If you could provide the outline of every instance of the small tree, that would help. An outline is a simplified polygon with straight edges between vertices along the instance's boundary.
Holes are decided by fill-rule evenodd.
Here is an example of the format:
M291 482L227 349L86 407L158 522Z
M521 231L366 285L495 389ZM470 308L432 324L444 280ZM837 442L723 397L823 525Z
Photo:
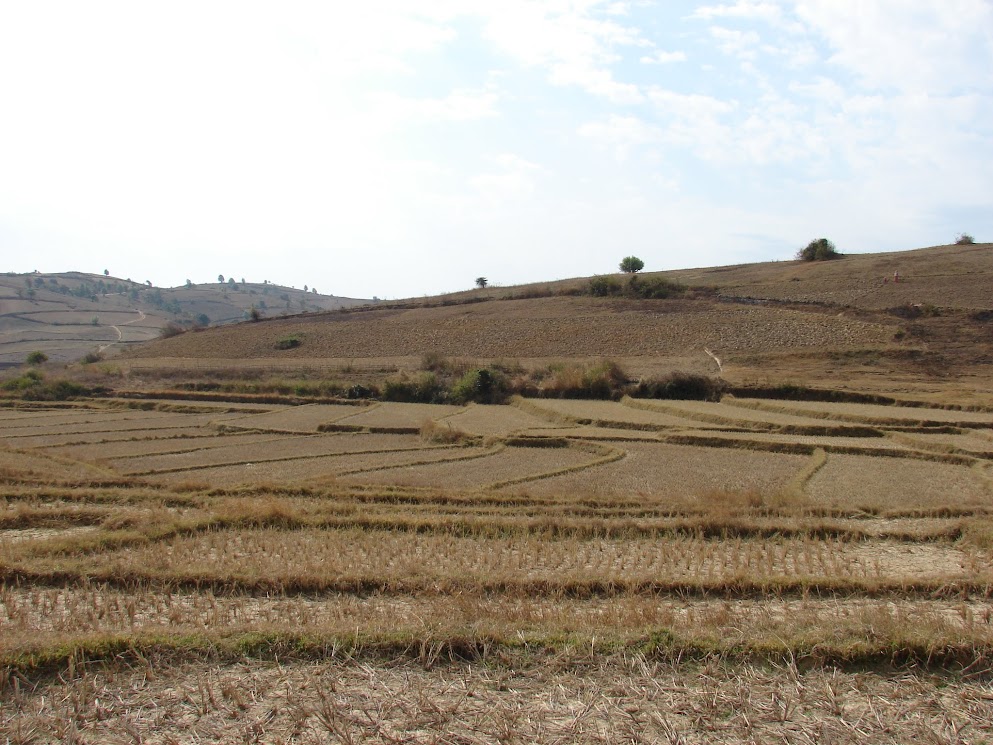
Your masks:
M644 262L636 256L629 256L624 258L623 258L619 265L620 271L633 274L636 273L644 268Z
M30 365L39 365L47 362L49 358L44 352L38 351L33 351L28 354L26 358L26 363Z
M223 274L219 274L217 278L218 283L224 283L225 279L225 278Z
M821 261L833 259L840 256L832 242L824 237L810 242L807 246L799 251L796 256L797 260L810 261Z
M488 279L482 276L475 279L475 285L479 288L485 288L488 284Z
M955 244L958 245L971 245L975 243L973 236L967 233L961 233L956 237Z
M104 269L103 273L105 276L109 276L109 271L108 269Z
M249 319L254 322L258 321L262 318L262 314L259 308L253 305L248 312Z
M199 313L195 318L195 325L199 327L207 327L210 323L210 319L205 313Z

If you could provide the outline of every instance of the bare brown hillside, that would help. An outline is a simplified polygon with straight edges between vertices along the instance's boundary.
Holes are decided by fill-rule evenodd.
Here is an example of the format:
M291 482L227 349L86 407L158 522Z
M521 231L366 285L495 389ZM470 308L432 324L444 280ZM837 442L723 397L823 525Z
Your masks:
M658 300L575 295L590 283L588 279L510 288L492 288L436 298L273 319L190 333L133 348L126 363L136 368L185 364L256 366L291 369L296 365L369 368L373 361L400 369L416 367L427 352L460 358L541 361L609 357L619 360L636 375L684 367L721 373L735 382L803 381L862 389L950 382L984 390L989 389L993 359L993 249L988 245L938 247L898 253L849 256L825 263L779 262L643 275L646 281L658 275L694 288L682 298Z

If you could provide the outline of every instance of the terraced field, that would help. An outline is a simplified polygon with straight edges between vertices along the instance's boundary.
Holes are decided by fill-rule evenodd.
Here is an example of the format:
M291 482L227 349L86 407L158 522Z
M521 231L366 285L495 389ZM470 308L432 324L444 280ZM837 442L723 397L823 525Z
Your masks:
M718 403L517 399L512 406L256 405L113 399L0 407L0 737L23 742L131 740L319 741L791 741L810 732L832 740L982 742L993 737L989 671L993 649L993 412L736 399Z

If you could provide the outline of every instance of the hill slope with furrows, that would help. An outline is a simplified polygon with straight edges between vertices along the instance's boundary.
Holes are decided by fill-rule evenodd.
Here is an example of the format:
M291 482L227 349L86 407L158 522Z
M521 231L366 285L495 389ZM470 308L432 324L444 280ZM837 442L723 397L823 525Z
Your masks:
M266 283L215 283L162 288L104 275L69 272L54 274L0 274L0 364L20 364L30 351L42 351L53 360L72 361L90 353L111 353L133 344L158 338L168 323L176 324L179 328L241 321L255 308L262 314L271 316L319 310L329 310L363 304L367 301L323 295Z
M572 297L552 297L435 307L382 309L279 319L179 336L134 350L134 356L261 358L346 358L408 356L430 353L485 358L683 355L709 347L728 352L778 351L811 348L881 345L894 337L895 325L849 317L778 307L754 306L716 301L648 300ZM290 349L280 349L282 339L296 338L300 345Z
M605 298L590 295L591 278L515 287L492 287L450 295L244 323L166 339L132 349L128 357L138 366L178 359L227 361L283 368L339 360L360 365L362 360L401 360L401 367L427 354L464 358L545 360L611 357L640 372L672 368L671 360L694 360L737 379L880 380L902 376L915 379L988 378L993 361L993 247L986 245L936 247L896 253L845 256L829 262L778 262L637 275L641 285L663 279L678 286L670 299L642 299L625 295L629 276L606 277L621 294Z

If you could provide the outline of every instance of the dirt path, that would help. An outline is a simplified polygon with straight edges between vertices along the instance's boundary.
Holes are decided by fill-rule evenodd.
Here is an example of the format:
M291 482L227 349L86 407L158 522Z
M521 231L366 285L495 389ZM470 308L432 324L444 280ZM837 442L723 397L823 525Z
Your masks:
M109 347L121 342L123 338L123 333L118 325L111 325L118 335L118 339L114 342L102 345L98 348L98 353L101 353ZM130 325L144 320L147 316L142 310L138 309L137 311L139 317L130 321L120 324L122 326Z

